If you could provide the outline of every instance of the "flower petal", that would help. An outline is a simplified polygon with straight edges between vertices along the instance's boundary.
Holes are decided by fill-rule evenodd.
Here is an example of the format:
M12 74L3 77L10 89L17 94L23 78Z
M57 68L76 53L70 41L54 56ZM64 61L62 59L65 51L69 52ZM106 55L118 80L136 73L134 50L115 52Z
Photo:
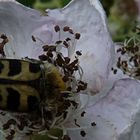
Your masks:
M5 53L7 57L15 57L19 58L28 56L29 57L36 57L35 55L36 53L40 54L42 51L41 45L44 43L45 43L52 40L52 36L49 33L51 29L54 25L55 20L47 16L43 16L37 11L26 7L22 5L17 2L7 1L0 1L0 16L1 20L0 25L0 32L1 34L5 34L8 36L9 40L9 41L5 48ZM30 37L33 35L41 40L40 42L38 41L37 43L33 42L32 38ZM43 27L43 31L42 29ZM41 37L40 35L41 33Z
M82 50L82 54L83 54L80 58L80 64L82 67L84 71L84 77L83 77L88 83L88 87L91 92L97 92L101 90L104 86L108 76L109 71L110 71L114 55L114 45L110 37L106 23L106 18L103 10L98 0L73 0L70 4L63 9L51 10L48 11L48 15L57 19L58 20L66 20L66 25L68 25L78 32L82 33L81 34L81 39L77 42L76 46L76 50ZM73 48L70 53L73 54L74 50ZM58 15L59 12L59 17Z
M138 140L140 136L139 130L140 122L139 124L140 112L140 93L140 84L138 81L126 78L127 79L122 79L117 81L114 85L113 87L107 95L99 101L93 106L87 109L86 111L90 118L94 119L96 117L101 119L105 121L108 125L102 126L104 127L109 127L111 129L107 134L103 132L107 130L102 131L102 127L100 129L100 122L98 121L96 122L97 126L95 126L95 131L94 129L92 130L97 132L93 135L93 139L97 135L97 140L101 137L98 134L99 132L103 138L107 136L109 136L107 140L113 140L111 139L120 140L129 140L127 139L135 140L133 139ZM103 122L102 125L104 125ZM113 135L113 137L110 136ZM99 127L98 125L99 122Z
M105 140L127 140L129 139L134 140L139 140L140 135L139 131L140 127L140 96L139 91L140 93L140 84L138 81L127 78L116 81L113 87L108 93L105 97L98 101L95 105L88 108L84 110L86 112L84 116L85 117L81 117L81 114L76 116L69 122L71 123L67 125L68 132L72 140L76 139L91 140L93 139L98 140L104 139ZM83 137L80 135L80 131L85 131L86 135ZM92 121L96 123L96 125L91 126ZM74 120L75 120L76 118L76 124ZM80 127L77 126L78 123ZM80 95L83 96L85 95Z

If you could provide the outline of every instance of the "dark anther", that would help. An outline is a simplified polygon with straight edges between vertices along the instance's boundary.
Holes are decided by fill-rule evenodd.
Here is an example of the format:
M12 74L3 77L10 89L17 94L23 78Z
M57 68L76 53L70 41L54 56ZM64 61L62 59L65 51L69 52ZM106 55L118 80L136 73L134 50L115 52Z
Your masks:
M1 38L4 40L8 38L7 37L5 34L2 34L0 37Z
M60 40L58 41L56 41L55 44L61 44L63 42Z
M85 117L84 116L86 112L84 110L81 114L81 117Z
M67 38L65 39L67 42L71 40L70 38Z
M91 126L96 126L96 124L97 123L93 122L92 121Z
M54 45L45 45L42 47L44 51L56 51L56 46Z
M87 136L86 135L85 131L81 130L83 131L80 131L81 136L83 137Z
M39 56L39 59L43 61L48 60L48 57L45 55L43 54Z
M117 69L114 69L113 72L115 75L117 73Z
M81 37L80 33L75 33L75 39L78 39L76 40L80 39L80 35Z
M78 64L78 59L75 60L69 64L69 67L72 68L77 64Z
M83 54L79 51L76 51L76 54L80 56Z
M60 31L60 28L57 24L54 28L56 32Z
M67 26L66 25L63 29L64 32L71 30L69 29L71 28Z
M117 48L117 53L122 51L122 49L120 47L118 50Z
M65 62L61 55L59 53L57 56L56 63L60 66L62 66Z
M32 35L32 38L33 42L36 42L36 38Z
M64 44L67 49L69 46L69 44L65 41L63 41L63 46Z
M69 33L74 34L72 29L69 29Z
M67 64L70 62L70 58L68 57L64 57L66 65Z
M50 49L49 45L45 45L42 47L44 51L48 51L49 47Z
M87 89L87 83L85 83L81 81L80 80L78 87L77 88L77 92L79 92L79 91Z
M50 51L48 51L47 54L47 56L52 58L53 57L53 53Z

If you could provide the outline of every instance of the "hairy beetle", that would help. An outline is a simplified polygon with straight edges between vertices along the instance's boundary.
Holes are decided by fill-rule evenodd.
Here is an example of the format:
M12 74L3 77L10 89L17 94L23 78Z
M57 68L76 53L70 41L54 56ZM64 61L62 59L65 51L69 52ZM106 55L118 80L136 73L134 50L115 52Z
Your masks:
M0 59L0 108L3 109L13 111L23 111L21 112L35 110L41 101L60 93L61 91L65 90L66 87L61 75L57 68L54 65L47 62L43 62L38 60L28 59L6 59L2 58L4 59Z

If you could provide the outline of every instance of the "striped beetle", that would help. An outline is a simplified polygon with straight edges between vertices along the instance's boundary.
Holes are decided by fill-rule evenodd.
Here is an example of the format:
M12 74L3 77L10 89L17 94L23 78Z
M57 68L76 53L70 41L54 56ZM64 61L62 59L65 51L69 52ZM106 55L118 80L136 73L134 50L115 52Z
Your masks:
M32 111L37 108L40 102L61 91L65 90L65 84L62 79L62 77L59 72L57 68L54 65L47 62L43 62L38 60L30 59L20 59L22 60L16 59L8 59L2 58L4 59L0 59L0 108L3 109L13 111L22 111L20 112Z

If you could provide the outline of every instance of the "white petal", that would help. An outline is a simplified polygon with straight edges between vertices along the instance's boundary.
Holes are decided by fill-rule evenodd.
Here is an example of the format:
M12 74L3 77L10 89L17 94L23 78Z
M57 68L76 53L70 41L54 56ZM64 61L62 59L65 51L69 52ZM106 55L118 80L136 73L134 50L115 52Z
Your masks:
M107 95L99 101L93 106L85 110L85 116L83 117L77 115L75 118L77 121L76 123L82 127L76 127L74 120L69 124L66 125L70 127L70 129L69 127L68 132L72 140L78 139L85 140L93 140L91 139L99 140L103 140L101 139L108 140L139 140L140 136L139 129L140 131L140 84L138 81L126 78L127 79L122 79L117 81ZM86 132L86 136L81 138L80 131L83 130ZM96 122L96 126L91 127L92 122Z
M73 128L74 129L70 128L68 129L68 133L71 138L71 140L77 140L75 139L80 140L116 140L114 139L115 133L112 126L104 119L100 117L96 116L93 113L92 116L88 113L87 112L83 118L78 118L78 115L76 119L77 119L77 124L78 124L82 127L80 128L81 127ZM83 131L84 130L86 134L85 137L83 137L80 135L80 131ZM94 122L98 125L94 126L91 126L91 123ZM76 127L74 124L74 120L73 122L73 126ZM113 139L110 139L111 138Z
M120 70L117 66L118 59L120 56L123 57L121 55L117 53L117 50L123 46L117 43L115 43L115 56L114 63L112 67L117 70L117 72L115 75L113 71L110 71L109 77L108 80L108 86L107 84L108 88L113 86L114 82L120 79L129 78L130 78L128 75L124 74L122 70Z
M82 50L83 55L80 58L80 63L84 71L84 78L88 83L89 88L92 93L97 92L101 90L104 86L108 76L109 71L110 71L113 59L114 51L114 45L110 37L106 23L105 19L106 20L104 12L98 0L73 0L70 4L63 9L54 10L50 10L48 13L50 17L54 17L58 19L59 20L66 20L68 25L77 31L81 33L81 38L77 43L76 48L77 46L76 50ZM75 50L71 50L72 52ZM59 17L58 15L59 12Z
M5 49L6 55L8 57L32 57L36 58L38 54L42 53L42 42L36 43L32 42L31 36L34 35L41 39L45 43L49 41L54 41L55 35L50 31L56 23L64 21L73 28L77 31L81 33L82 36L80 41L77 42L77 46L76 50L82 50L83 55L80 59L84 72L84 78L89 84L89 88L91 92L97 92L101 90L105 83L110 69L113 57L113 44L108 32L106 25L105 17L104 12L99 2L100 1L88 0L77 0L71 2L66 8L59 10L54 10L49 12L49 16L43 17L36 11L25 7L20 4L16 4L12 2L0 2L0 17L2 20L0 23L0 33L6 33L10 40ZM75 50L71 49L71 54ZM57 20L51 18L53 17ZM51 27L50 29L47 27ZM46 37L45 35L46 32Z
M48 38L51 40L50 36L47 32L51 30L49 29L45 26L44 25L52 26L53 27L55 22L53 19L47 16L43 16L37 11L26 7L16 2L4 1L6 2L0 1L0 20L1 18L0 27L0 31L1 35L3 33L7 35L9 39L9 43L6 45L5 52L7 57L27 57L25 56L31 57L35 57L34 55L36 51L38 54L42 51L41 44L42 46L42 42L40 42L40 45L36 45L32 40L31 36L35 34L38 38L40 37L40 40L44 41L45 44ZM38 31L38 35L40 35L42 31L42 36L37 36L35 33L37 33ZM44 28L44 30L42 30L42 25ZM45 35L46 32L46 37Z
M93 133L92 138L88 138L90 139L95 138L96 140L100 140L101 138L100 136L106 140L139 140L140 136L139 130L140 130L140 103L140 83L134 80L130 79L121 79L123 80L118 80L114 85L114 86L107 95L90 108L86 109L88 116L89 120L94 119L96 120L96 122L97 126L95 126L95 130L93 127ZM105 127L104 131L101 129ZM104 122L100 124L100 121ZM106 133L107 129L109 131ZM97 118L100 119L100 120L97 120Z

